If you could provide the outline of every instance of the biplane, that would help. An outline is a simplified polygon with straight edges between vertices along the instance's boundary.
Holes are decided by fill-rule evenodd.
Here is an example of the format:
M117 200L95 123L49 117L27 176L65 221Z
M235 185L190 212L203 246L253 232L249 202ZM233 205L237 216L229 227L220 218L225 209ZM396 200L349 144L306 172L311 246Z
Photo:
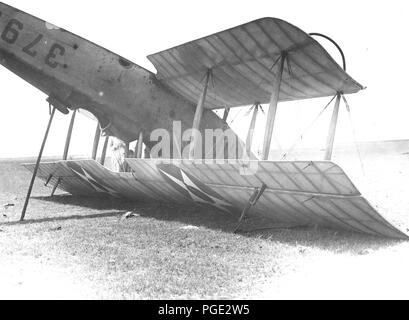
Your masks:
M25 218L27 207L35 178L40 177L54 192L58 188L74 195L124 197L135 200L174 202L184 205L199 204L236 214L240 224L250 212L268 216L273 222L304 226L314 225L406 240L407 235L386 221L362 195L341 168L331 161L340 104L347 94L355 94L365 88L346 73L345 59L341 49L331 38L321 34L308 34L288 22L274 18L263 18L148 56L157 70L155 74L110 51L54 25L0 2L0 64L45 93L50 107L50 118L36 164L25 165L33 174L21 218ZM269 156L278 102L308 99L329 96L334 102L324 161L270 161ZM98 122L91 159L74 161L67 159L75 112L80 109L91 113ZM230 109L252 105L253 114L245 144L233 133L233 144L224 136L219 136L209 150L205 150L200 140L209 130L230 131L227 121ZM72 116L61 161L42 163L41 158L51 124L56 110ZM104 165L109 137L116 137L127 143L137 141L135 157L125 159L129 170L115 173ZM262 104L269 104L261 160L251 152L258 110ZM160 140L151 140L154 130L172 132L167 137L170 153L147 157L142 156L142 146L153 150ZM342 68L314 37L325 37L339 49L343 59ZM106 138L99 162L97 156L100 135ZM179 123L179 137L174 132L174 121ZM224 110L223 117L216 115L215 110ZM182 140L180 132L187 133Z

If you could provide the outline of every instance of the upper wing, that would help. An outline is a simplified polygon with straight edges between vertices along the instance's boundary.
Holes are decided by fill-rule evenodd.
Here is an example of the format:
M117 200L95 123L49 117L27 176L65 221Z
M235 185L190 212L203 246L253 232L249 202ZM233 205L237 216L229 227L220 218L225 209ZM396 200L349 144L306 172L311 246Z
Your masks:
M354 80L337 64L320 44L307 34L298 28L282 20L274 18L263 18L234 28L211 35L161 52L148 56L158 71L158 76L162 81L188 99L196 103L202 91L204 76L207 69L212 69L213 81L208 90L205 107L209 109L247 105L257 103L267 103L270 99L275 72L274 63L283 51L288 52L288 62L285 66L280 94L280 101L296 100L334 95L338 92L354 93L364 88Z

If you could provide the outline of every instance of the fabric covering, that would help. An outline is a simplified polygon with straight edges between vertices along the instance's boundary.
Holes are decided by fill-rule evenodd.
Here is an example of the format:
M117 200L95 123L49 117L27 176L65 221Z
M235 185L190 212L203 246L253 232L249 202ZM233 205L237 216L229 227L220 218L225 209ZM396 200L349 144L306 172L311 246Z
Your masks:
M220 161L186 160L175 162L166 162L150 159L125 159L133 173L122 173L112 172L93 160L71 161L62 161L54 163L42 163L37 176L46 182L51 174L50 187L59 181L60 188L75 195L84 195L124 197L134 200L170 202L188 205L195 203L212 207L239 215L255 190L263 185L267 188L251 211L270 218L276 222L302 226L315 225L337 229L393 238L407 239L409 237L385 220L364 198L339 166L329 161L302 161L294 162L254 161L246 162L231 160L220 163ZM31 172L34 168L34 164L26 166Z
M158 71L157 77L164 83L192 102L196 104L203 90L205 75L210 68L213 76L209 87L205 107L209 109L250 105L256 102L263 103L268 103L271 95L273 80L277 72L277 61L283 52L288 53L285 62L279 101L288 101L335 95L338 91L346 94L359 92L363 87L349 76L333 59L319 43L300 29L282 20L274 18L263 18L246 24L199 39L152 55L148 57Z

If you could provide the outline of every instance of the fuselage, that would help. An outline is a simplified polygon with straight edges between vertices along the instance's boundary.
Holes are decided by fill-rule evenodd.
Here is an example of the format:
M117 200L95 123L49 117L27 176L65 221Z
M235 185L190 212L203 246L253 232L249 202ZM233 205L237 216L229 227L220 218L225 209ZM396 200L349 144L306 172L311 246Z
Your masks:
M136 140L142 131L144 138L144 143L150 146L149 134L156 129L164 129L172 132L173 121L180 121L183 131L191 128L196 106L161 83L153 73L91 42L37 18L0 2L0 63L5 67L48 95L65 107L72 109L82 108L91 112L98 120L105 134L115 136L127 142ZM200 129L203 134L205 129L227 129L228 125L213 112L205 109Z

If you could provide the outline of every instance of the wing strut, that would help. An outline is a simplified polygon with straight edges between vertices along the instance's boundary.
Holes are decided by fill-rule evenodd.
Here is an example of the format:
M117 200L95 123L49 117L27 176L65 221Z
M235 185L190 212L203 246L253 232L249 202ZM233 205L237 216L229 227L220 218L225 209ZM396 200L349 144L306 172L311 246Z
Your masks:
M252 118L249 129L246 141L246 149L247 155L250 155L251 153L252 144L253 140L254 132L257 118L259 107L260 109L260 105L259 103L255 103L253 107L253 113Z
M49 183L53 177L53 176L54 175L50 174L47 179L44 185L46 187L47 187Z
M136 147L135 154L135 158L142 158L143 144L143 132L141 131L139 135L139 136Z
M129 158L130 152L130 142L126 142L125 145L125 158ZM129 172L130 168L128 164L126 163L128 162L124 162L123 164L124 168L124 172Z
M63 156L63 160L67 160L68 156L68 153L71 140L73 128L77 111L78 110L74 110L72 114L71 121L70 120L69 128L67 134L65 146Z
M338 119L339 109L341 97L341 93L337 93L337 95L336 100L330 125L329 130L326 147L325 160L331 161L333 150L333 148L335 138L337 123Z
M97 120L97 125L95 133L93 146L92 153L92 159L95 160L96 160L99 143L100 138L101 134L101 129L98 121Z
M205 81L203 91L200 97L197 105L193 123L192 130L192 134L191 139L192 137L193 141L191 141L190 147L189 158L194 160L195 156L195 151L198 141L200 137L199 135L200 131L199 132L202 117L206 98L208 86L211 75L211 69L208 69L206 74L205 77Z
M58 178L57 182L56 183L53 187L51 194L51 197L53 197L58 187L61 182L61 178Z
M68 130L64 149L63 158L64 161L68 159L68 153L72 135L73 128L77 111L76 109L75 109L72 114ZM61 182L61 178L58 178L57 181L53 187L51 194L51 197L53 197L58 187ZM52 175L49 176L52 177Z
M223 121L224 121L226 122L230 112L230 108L228 108L226 107L224 111L223 117Z
M24 221L25 216L29 201L33 187L37 173L38 171L42 156L48 136L49 132L55 113L56 108L57 107L53 106L50 115L49 120L45 134L43 140L36 163L33 173L32 177L27 194L23 208L20 219L20 221ZM51 109L51 102L49 102L49 105Z
M104 165L105 164L106 156L107 149L109 140L109 136L106 136L105 139L102 152L100 161L101 165Z
M246 206L243 210L237 226L234 232L235 233L237 233L243 220L248 213L251 208L252 207L256 205L258 201L265 191L267 187L264 183L263 184L261 187L262 188L255 188L253 193L248 202Z
M279 100L279 96L282 78L284 67L285 61L287 58L287 53L283 52L276 63L274 63L278 65L277 72L273 85L273 91L271 95L268 114L267 115L267 119L265 132L263 145L263 149L262 160L268 160L270 149L275 120L277 109L277 105Z

